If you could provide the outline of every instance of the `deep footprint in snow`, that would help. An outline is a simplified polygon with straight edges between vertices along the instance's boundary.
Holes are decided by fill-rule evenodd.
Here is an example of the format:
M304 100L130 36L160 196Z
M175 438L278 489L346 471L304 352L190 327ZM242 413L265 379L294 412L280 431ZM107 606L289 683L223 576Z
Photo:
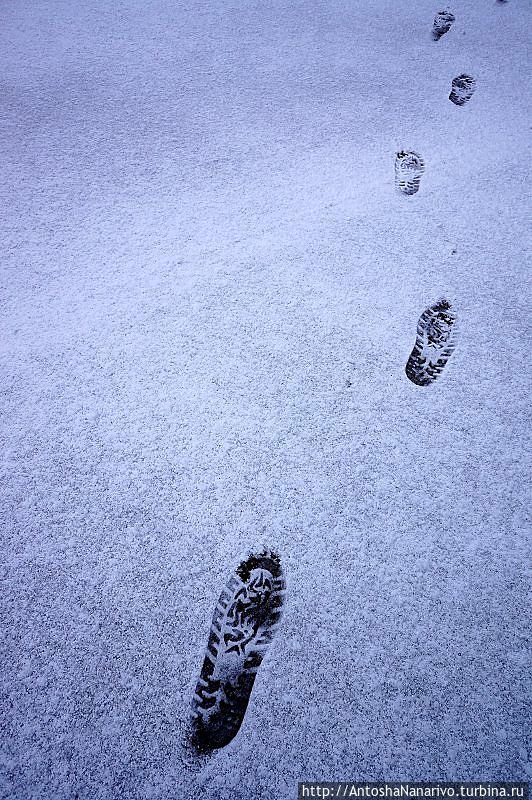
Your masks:
M408 360L405 370L407 377L415 384L421 386L429 385L437 379L447 363L455 348L456 342L456 315L448 301L442 299L424 311L418 321L416 342Z
M284 600L285 584L279 557L274 552L265 552L259 555L252 555L240 565L223 590L215 608L203 665L192 703L192 742L198 751L209 751L226 746L239 731L245 715L258 669L273 638L279 621Z
M432 31L432 36L435 41L438 41L442 36L448 32L455 21L455 16L450 10L444 10L437 13L434 19Z
M462 106L470 100L475 91L476 86L476 82L474 78L466 74L462 74L452 79L452 88L449 98L456 106Z
M407 195L413 195L419 190L421 178L425 168L424 162L421 156L417 153L413 151L401 151L396 154L395 165L395 185L398 190Z

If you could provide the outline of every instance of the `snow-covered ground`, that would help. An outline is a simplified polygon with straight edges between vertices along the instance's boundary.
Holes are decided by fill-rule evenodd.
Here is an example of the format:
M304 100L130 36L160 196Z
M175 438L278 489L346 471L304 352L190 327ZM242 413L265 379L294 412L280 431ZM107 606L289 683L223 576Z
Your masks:
M437 43L429 35L438 3L346 0L39 0L3 0L0 10L1 120L1 522L3 531L0 797L12 800L198 799L283 800L296 797L297 780L522 779L532 774L526 751L527 705L527 444L530 336L525 214L529 192L529 4L524 0L455 0L455 26ZM241 558L263 544L279 550L289 589L282 625L261 668L241 732L226 749L200 761L187 746L185 723L218 593ZM443 295L454 301L461 325L458 346L439 381L424 389L411 384L403 372L421 311ZM394 156L403 147L421 153L427 166L418 195L406 198L394 190ZM464 72L477 79L476 94L462 109L448 101L452 78Z

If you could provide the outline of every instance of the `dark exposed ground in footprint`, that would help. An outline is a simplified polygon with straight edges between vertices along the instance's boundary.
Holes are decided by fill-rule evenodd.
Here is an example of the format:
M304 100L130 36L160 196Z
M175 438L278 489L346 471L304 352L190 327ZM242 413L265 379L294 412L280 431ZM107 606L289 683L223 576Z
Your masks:
M420 155L413 151L401 151L396 154L395 165L395 187L402 193L408 195L413 195L419 190L421 178L423 174L425 167L424 161Z
M476 89L476 82L474 78L466 74L462 74L452 79L452 88L449 98L456 106L462 106L470 100Z
M251 556L240 565L223 590L215 608L203 665L192 703L192 742L199 751L209 751L226 746L239 731L246 712L257 672L278 625L284 600L285 584L279 557L272 551Z
M456 18L453 13L447 10L443 10L438 12L435 16L432 31L432 36L435 41L437 41L445 34L449 31Z
M435 381L441 373L454 350L456 342L456 315L448 301L442 299L425 310L418 321L416 342L408 360L405 370L407 376L415 385L426 386Z

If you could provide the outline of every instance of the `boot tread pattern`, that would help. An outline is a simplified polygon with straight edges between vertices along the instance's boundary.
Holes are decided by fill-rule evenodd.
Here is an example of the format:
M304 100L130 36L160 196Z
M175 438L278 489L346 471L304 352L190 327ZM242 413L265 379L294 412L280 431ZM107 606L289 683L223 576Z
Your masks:
M222 747L229 743L239 731L247 708L257 671L275 634L284 600L285 584L278 555L267 551L257 556L253 555L241 564L222 591L214 613L203 665L192 702L192 740L199 750L210 750Z
M441 300L423 312L418 322L416 342L408 360L405 370L407 377L415 384L421 386L429 385L437 379L443 370L454 350L456 345L456 315L451 306L446 300Z

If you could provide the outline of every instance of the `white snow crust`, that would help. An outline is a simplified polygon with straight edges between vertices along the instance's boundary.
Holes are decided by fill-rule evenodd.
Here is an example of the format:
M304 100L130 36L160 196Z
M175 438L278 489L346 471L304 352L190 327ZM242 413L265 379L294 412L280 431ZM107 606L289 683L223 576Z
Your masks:
M437 43L430 36L437 3L426 0L202 0L3 0L0 9L0 219L2 230L0 349L0 523L2 527L0 717L0 797L10 800L289 800L302 780L521 780L531 776L525 737L530 724L528 650L530 305L526 216L530 189L529 3L455 0L453 28ZM218 593L241 559L263 545L279 551L289 591L283 621L258 676L241 732L226 749L202 760L189 750L185 725ZM461 326L457 348L437 383L420 389L403 374L420 313L443 295L454 302ZM405 148L422 154L426 166L418 194L406 198L394 190L394 154ZM452 78L462 72L476 78L476 93L462 109L448 101Z

